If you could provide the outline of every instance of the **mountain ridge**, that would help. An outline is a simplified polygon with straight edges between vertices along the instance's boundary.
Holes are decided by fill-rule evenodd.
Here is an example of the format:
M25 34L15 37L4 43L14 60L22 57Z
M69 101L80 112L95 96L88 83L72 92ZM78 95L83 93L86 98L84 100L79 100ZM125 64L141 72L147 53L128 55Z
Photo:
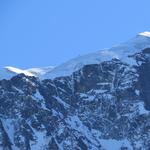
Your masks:
M148 47L150 47L150 31L149 33L148 31L137 34L135 37L128 41L117 45L110 48L91 53L78 57L72 59L66 62L54 67L52 66L40 68L22 69L17 68L13 67L3 67L7 70L14 74L18 74L18 72L14 70L19 70L19 73L23 73L26 75L39 77L41 79L46 79L50 78L52 79L56 77L71 75L74 71L76 71L81 68L85 65L90 64L97 64L103 61L111 60L113 58L120 59L124 59L124 61L129 62L133 64L134 63L135 63L132 58L131 60L128 56L133 54L139 51L139 49L144 49ZM1 76L0 79L5 78L5 76ZM2 71L0 71L0 76L2 73ZM13 76L11 74L9 78Z

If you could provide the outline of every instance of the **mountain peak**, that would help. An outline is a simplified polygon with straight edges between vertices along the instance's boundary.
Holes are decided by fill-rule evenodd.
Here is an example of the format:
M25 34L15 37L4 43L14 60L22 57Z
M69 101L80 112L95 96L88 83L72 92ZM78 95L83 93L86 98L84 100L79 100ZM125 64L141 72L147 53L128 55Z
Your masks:
M139 35L146 36L146 37L150 37L150 32L148 31L143 32L139 33Z

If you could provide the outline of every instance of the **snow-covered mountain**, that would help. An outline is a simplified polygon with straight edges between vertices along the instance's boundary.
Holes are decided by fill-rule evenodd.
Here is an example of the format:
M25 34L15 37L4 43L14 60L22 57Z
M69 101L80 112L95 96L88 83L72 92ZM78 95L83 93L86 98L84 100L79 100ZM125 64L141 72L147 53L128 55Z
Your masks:
M139 52L139 50L149 47L150 47L150 32L143 32L141 33L140 33L130 40L126 42L122 43L107 49L100 50L96 52L81 56L70 60L60 65L55 67L51 66L48 67L38 68L25 69L25 70L13 67L5 67L1 69L0 70L0 79L5 78L9 78L16 74L23 73L28 76L34 76L38 77L42 79L52 79L56 77L65 76L71 75L73 72L78 70L84 66L84 65L93 64L98 64L101 62L110 60L114 58L126 61L126 62L135 63L134 60L129 57L127 57L137 52Z
M0 80L0 150L150 150L150 32L144 32L129 41L109 49L104 50L73 59L55 68L46 68L42 69L38 68L23 70L11 67L2 70L3 76L8 75L14 76L7 80Z
M108 49L100 50L94 53L92 53L75 58L56 67L49 72L48 72L43 76L42 77L43 79L50 78L55 78L55 77L71 75L72 73L73 72L78 70L84 66L84 65L91 64L98 64L101 62L110 60L113 58L115 58L126 61L127 62L134 63L134 60L129 57L128 56L140 51L140 50L145 48L150 47L150 32L142 32L144 33L140 33L136 36L130 40L124 43L119 44L113 47Z

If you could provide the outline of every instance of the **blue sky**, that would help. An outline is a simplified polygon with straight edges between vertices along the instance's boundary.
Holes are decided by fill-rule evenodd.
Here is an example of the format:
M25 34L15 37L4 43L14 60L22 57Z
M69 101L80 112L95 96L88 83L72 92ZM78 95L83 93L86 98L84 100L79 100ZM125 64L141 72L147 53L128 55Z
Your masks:
M57 65L71 58L91 52L99 50L103 48L110 47L115 44L125 41L134 36L139 32L148 31L150 30L150 0L123 0L125 1L119 0L0 0L0 67L9 65L22 68L39 67L53 65Z

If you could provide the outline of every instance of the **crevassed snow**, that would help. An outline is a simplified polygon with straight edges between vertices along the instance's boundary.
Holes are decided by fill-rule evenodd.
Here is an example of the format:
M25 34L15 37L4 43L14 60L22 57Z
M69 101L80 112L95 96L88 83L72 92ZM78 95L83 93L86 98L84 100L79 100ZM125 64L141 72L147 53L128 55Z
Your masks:
M125 62L127 62L129 64L133 64L136 62L132 59L133 58L127 57L142 50L146 48L150 48L150 38L149 34L150 32L144 32L139 34L130 40L124 43L122 43L109 49L106 49L98 51L94 53L89 54L72 59L56 67L49 72L48 72L43 76L41 77L44 79L53 78L61 76L65 76L73 74L71 73L75 71L76 71L81 68L85 65L90 64L97 64L103 61L107 61L112 59L114 58L122 60Z

